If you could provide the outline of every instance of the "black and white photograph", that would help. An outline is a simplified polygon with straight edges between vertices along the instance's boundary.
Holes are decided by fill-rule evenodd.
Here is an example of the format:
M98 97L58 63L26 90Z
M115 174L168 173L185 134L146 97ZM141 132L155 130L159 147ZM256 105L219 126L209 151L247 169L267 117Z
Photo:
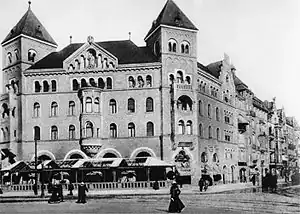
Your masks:
M0 213L6 214L125 213L168 213L223 214L300 213L300 83L300 0L75 0L2 0L0 4L0 68Z

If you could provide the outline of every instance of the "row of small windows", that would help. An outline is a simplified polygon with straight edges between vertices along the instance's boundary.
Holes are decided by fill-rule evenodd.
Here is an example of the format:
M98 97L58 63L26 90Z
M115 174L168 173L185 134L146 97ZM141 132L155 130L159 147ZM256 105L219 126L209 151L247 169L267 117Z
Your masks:
M204 109L203 103L200 99L199 102L199 113L202 117L204 115L204 111L203 107ZM215 112L216 121L220 121L220 111L218 107L216 107ZM207 115L210 119L212 116L211 110L211 106L209 103L207 106Z
M56 80L51 80L51 85L47 82L49 81L44 80L41 85L39 81L35 81L34 84L34 92L49 92L51 90L52 92L56 92L57 90L57 85Z
M87 97L85 101L85 110L87 113L96 112L100 112L100 101L98 97L94 99L94 106L93 103L92 98L88 97ZM147 97L149 98L146 98L146 112L153 112L154 110L153 100L151 97ZM57 102L52 102L51 105L50 116L53 117L58 116L58 106ZM109 102L110 113L114 114L117 113L117 104L116 100L112 99ZM129 97L128 102L128 112L133 113L136 111L135 106L135 100ZM40 105L37 101L33 106L33 117L37 118L40 117ZM69 101L69 108L68 115L72 116L75 115L75 102L73 101Z
M140 76L136 76L138 77L136 78L132 76L129 76L128 79L128 87L131 88L136 88L134 87L142 88L146 86L147 87L152 87L152 77L149 75L147 75L145 79L146 81L146 85L143 77L144 76L138 75Z
M92 86L93 87L97 87L103 89L112 89L112 79L111 77L107 77L105 82L102 77L98 78L97 83L94 78L89 78L88 83L86 79L82 78L79 83L77 79L73 79L72 82L72 90L75 91L79 90L80 88Z
M173 52L176 53L177 51L177 44L178 44L176 40L174 39L170 39L168 42L168 50L169 52ZM180 46L180 53L185 54L189 54L190 52L190 46L188 42L187 41L183 41Z
M201 92L205 93L208 89L206 89L207 87L207 83L206 83L203 81L198 80L198 88ZM219 89L213 86L210 86L210 95L216 98L218 98Z
M189 120L186 122L186 126L183 120L179 120L178 125L178 134L185 135L183 134L192 135L193 133L193 125L191 120Z
M18 49L16 49L12 52L15 54L13 54L10 52L7 53L7 62L6 64L7 66L11 64L16 61L20 60L20 53ZM35 61L35 58L37 54L35 50L31 49L29 50L28 51L28 61L33 62Z
M202 124L199 124L199 135L200 137L204 137L204 133L203 126ZM212 127L210 126L208 126L208 137L209 139L213 138ZM216 139L219 140L220 140L220 130L218 127L216 130Z
M190 85L191 83L191 77L188 75L186 75L182 72L184 71L180 71L180 70L176 72L176 80L175 79L174 75L173 74L169 74L169 80L170 84L172 84L176 81L176 83L180 83L182 84L184 83Z
M58 140L58 130L57 126L51 126L50 131L50 140ZM39 126L35 126L33 129L34 133L34 139L36 140L40 140L41 138L41 133L40 128ZM69 128L69 139L75 139L76 137L75 131L75 127L74 125L70 125Z

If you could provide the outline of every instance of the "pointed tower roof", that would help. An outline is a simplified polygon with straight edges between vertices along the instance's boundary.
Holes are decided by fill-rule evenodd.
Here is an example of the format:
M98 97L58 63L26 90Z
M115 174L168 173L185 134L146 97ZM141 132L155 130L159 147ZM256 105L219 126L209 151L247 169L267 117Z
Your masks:
M173 0L168 0L157 18L153 23L151 28L147 34L145 38L146 38L160 25L165 25L184 28L195 30L198 30L194 25L180 9L175 3Z
M10 32L2 42L1 44L2 44L22 34L32 37L36 39L44 41L52 44L57 46L57 44L34 14L31 9L30 6L30 1L29 4L28 10L13 29Z

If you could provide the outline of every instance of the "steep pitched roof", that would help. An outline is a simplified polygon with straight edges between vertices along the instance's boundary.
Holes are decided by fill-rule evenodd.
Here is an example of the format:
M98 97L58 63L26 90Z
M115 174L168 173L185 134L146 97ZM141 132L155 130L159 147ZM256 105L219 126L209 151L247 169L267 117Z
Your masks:
M259 98L258 99L255 95L252 100L253 100L253 106L257 107L258 108L263 111L268 112L270 111L268 109L264 102L262 102Z
M180 9L174 2L173 0L168 0L156 20L154 21L152 26L145 38L146 38L160 25L165 25L178 27L185 28L189 29L198 30L194 25Z
M217 61L219 62L215 62L210 64L206 66L205 66L202 64L198 62L197 63L197 67L211 75L218 79L219 79L221 70L222 62L223 61Z
M235 86L237 91L239 91L248 90L248 86L243 82L234 74L233 77Z
M44 41L52 44L57 45L57 44L47 31L45 28L37 18L29 7L28 10L13 29L10 32L6 37L1 44L5 43L5 42L18 36L22 34L32 37L36 39Z
M145 47L139 47L135 45L132 41L128 40L122 40L120 41L115 41L95 42L100 46L118 58L118 63L121 64L144 63L159 62L159 59L153 54L149 48ZM74 43L69 45L60 51L58 52L53 52L48 55L39 61L29 68L30 69L63 68L63 61L67 58L83 45L85 43Z

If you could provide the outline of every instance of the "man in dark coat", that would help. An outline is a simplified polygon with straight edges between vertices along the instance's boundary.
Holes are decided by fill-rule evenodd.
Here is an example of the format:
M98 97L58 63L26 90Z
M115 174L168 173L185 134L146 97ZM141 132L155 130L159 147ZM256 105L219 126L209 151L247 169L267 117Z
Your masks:
M88 192L88 190L84 182L81 182L78 187L78 199L76 203L86 203L86 192Z
M265 192L263 191L267 192L269 188L270 184L270 179L271 175L268 171L268 169L265 169L265 176L263 177L262 184L262 191Z
M72 182L71 181L68 185L69 194L67 195L73 196L73 192L72 191L74 190L74 186Z
M181 192L176 182L174 181L170 189L171 200L169 205L168 212L173 213L178 213L182 211L182 210L185 206L180 199L179 196Z
M277 191L277 176L276 169L272 169L272 171L270 177L270 182L269 182L270 184L271 192L273 192L273 193Z
M203 191L204 181L203 177L201 177L198 183L198 185L201 193Z

